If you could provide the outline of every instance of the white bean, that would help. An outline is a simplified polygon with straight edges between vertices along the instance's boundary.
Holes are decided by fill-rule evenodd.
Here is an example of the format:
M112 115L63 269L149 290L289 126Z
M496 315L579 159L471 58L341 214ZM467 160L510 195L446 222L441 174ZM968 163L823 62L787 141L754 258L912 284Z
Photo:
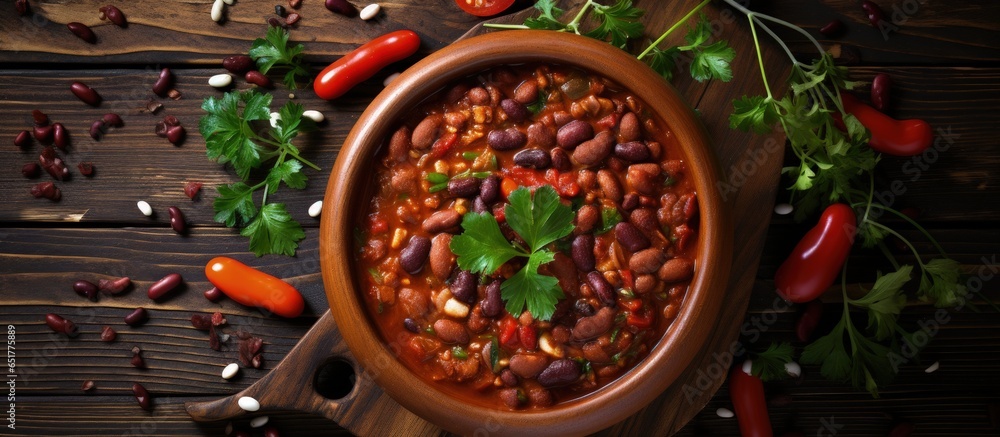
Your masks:
M925 369L925 373L932 373L938 370L940 366L940 365L939 361L935 361L935 362Z
M259 416L250 420L249 424L250 424L251 428L258 428L263 426L268 422L269 418L268 416Z
M748 375L752 375L752 360L748 359L744 361L742 365L741 370Z
M322 199L313 203L308 209L308 215L311 217L319 217L322 211L323 203Z
M238 399L238 404L240 408L246 411L250 412L254 412L260 410L260 403L256 399L247 396L243 396Z
M383 81L383 86L387 86L397 78L398 78L401 73L400 72L396 72L386 77Z
M303 112L303 116L312 120L317 123L324 121L325 117L321 112L314 110L307 110Z
M228 87L232 82L232 76L226 73L222 73L213 76L209 78L208 82L210 86L218 88Z
M731 418L735 416L734 412L726 408L718 408L716 411L717 416L718 416L722 418Z
M228 5L233 5L235 1L236 0L222 0Z
M222 17L223 9L225 3L221 0L215 0L215 1L211 10L211 17L213 21L217 22L221 21Z
M774 212L779 215L787 215L793 211L793 206L787 203L781 203L774 206Z
M148 202L141 200L137 202L137 206L140 211L141 211L143 215L148 217L152 215L153 211L152 208Z
M368 5L361 10L359 14L360 18L367 21L377 16L381 9L379 4L375 3Z
M234 377L238 373L239 369L239 365L236 363L229 363L223 370L221 375L224 379L228 380Z
M800 376L802 372L801 367L798 363L792 361L784 364L785 372L789 375L794 378L796 378Z

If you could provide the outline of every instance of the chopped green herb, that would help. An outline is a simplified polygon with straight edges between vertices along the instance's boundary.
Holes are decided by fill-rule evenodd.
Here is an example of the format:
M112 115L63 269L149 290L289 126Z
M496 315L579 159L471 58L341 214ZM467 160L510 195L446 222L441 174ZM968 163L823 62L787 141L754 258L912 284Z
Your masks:
M468 358L468 354L465 350L465 349L460 346L454 346L451 351L453 357L460 360L464 360Z
M751 373L765 381L785 379L788 375L784 366L792 361L793 348L790 343L783 342L779 344L772 343L765 351L753 354L752 367Z
M599 235L607 232L614 228L617 224L623 220L623 219L617 208L613 207L603 207L601 213L601 225L595 230L595 234Z
M297 89L296 77L309 78L311 74L302 56L304 49L302 43L289 47L288 43L289 37L287 31L280 27L269 27L265 38L256 38L248 54L255 60L259 72L267 74L275 65L285 70L284 83L289 89Z
M370 267L367 271L374 281L378 284L383 284L383 277L381 273L374 267Z
M477 152L471 151L467 151L462 153L462 155L463 159L470 160L474 160L481 155Z

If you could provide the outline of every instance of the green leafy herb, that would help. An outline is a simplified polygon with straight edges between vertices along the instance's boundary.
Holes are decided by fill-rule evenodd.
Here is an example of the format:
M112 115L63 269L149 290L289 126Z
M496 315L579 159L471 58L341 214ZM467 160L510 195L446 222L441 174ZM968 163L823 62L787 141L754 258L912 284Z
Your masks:
M487 275L492 274L502 265L516 257L528 258L523 267L511 277L504 281L501 287L501 296L506 302L506 309L512 314L520 314L526 307L536 319L547 320L554 314L555 305L563 295L556 278L538 273L538 267L553 260L555 255L547 246L572 232L574 214L568 206L562 204L554 188L545 184L533 192L523 187L514 190L508 198L511 203L504 210L507 222L528 246L524 247L510 243L503 235L495 218L490 213L468 213L463 216L463 233L454 237L449 247L456 256L460 268Z
M871 290L863 297L855 300L848 300L849 304L868 309L869 318L868 329L875 329L875 340L884 340L890 338L897 330L897 318L901 310L905 306L906 298L902 291L902 286L910 280L912 267L907 265L894 272L883 275L879 275Z
M461 360L465 360L468 358L468 354L463 347L459 346L454 346L451 351L454 358Z
M283 81L289 89L297 88L296 77L309 78L310 74L306 64L302 58L304 47L301 43L289 47L289 36L286 30L280 27L269 27L265 38L256 38L249 52L250 57L255 61L260 72L266 74L275 66L286 70Z
M500 354L500 348L498 339L496 337L492 337L491 340L490 355L489 360L490 358L491 367L494 373L498 373L502 370L499 364Z
M890 382L896 374L889 360L890 348L870 339L854 327L850 320L850 316L845 303L845 309L841 319L831 332L806 346L801 355L800 359L803 364L820 365L820 372L825 378L840 382L850 382L854 387L863 388L870 392L873 397L878 397L878 387ZM849 351L845 346L845 340L851 346Z
M959 280L959 265L956 260L945 258L939 258L922 265L922 272L919 292L923 298L935 303L939 307L947 307L957 305L959 301L964 301L967 293L966 287Z
M595 234L599 235L607 232L614 228L617 224L623 220L623 219L617 208L613 207L604 207L601 211L601 225L595 230Z
M593 12L599 23L597 27L584 35L601 40L606 40L610 35L610 43L623 49L629 39L641 37L643 33L643 25L637 20L645 13L640 9L633 7L631 0L618 0L614 5L605 6L592 2L588 2L593 8Z
M538 0L533 7L541 12L538 17L530 18L525 19L524 26L527 28L541 30L560 30L565 29L565 25L557 19L565 12L556 6L556 0Z
M759 377L764 381L779 380L784 379L789 375L784 366L793 361L793 349L790 343L786 342L778 344L773 343L764 351L753 354L751 374Z

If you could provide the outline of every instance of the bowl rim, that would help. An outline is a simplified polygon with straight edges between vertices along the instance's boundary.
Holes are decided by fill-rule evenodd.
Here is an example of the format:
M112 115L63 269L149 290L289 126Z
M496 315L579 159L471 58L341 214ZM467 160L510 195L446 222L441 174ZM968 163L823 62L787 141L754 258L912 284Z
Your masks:
M661 394L693 362L710 338L728 285L732 254L732 230L727 207L715 185L722 174L704 128L688 103L684 102L673 87L635 57L607 43L571 34L546 31L521 30L494 32L459 41L420 60L389 84L360 116L344 142L330 176L323 204L320 234L320 258L323 281L332 314L343 337L361 369L403 407L442 428L464 435L483 431L502 434L533 432L579 434L597 431L626 418ZM352 252L352 222L357 216L358 198L365 190L356 190L356 183L370 177L371 165L367 165L378 153L403 113L446 85L492 66L531 63L549 62L578 67L613 80L638 97L677 138L691 170L700 206L697 269L678 315L645 359L614 381L588 395L543 410L505 411L462 402L414 375L391 351L396 344L386 343L371 322L358 295L352 263L343 256ZM624 78L613 77L607 72L619 72ZM428 397L428 392L444 395ZM613 400L615 408L605 408Z

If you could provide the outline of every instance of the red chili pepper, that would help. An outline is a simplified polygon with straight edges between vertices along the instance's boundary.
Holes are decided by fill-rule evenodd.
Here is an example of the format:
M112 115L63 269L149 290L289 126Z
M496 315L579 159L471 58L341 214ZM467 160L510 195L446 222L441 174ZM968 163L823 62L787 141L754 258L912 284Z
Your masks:
M626 323L629 325L641 330L647 329L652 325L653 319L653 313L648 307L642 308L638 311L629 313L626 317Z
M841 99L845 112L855 116L871 133L870 146L878 152L896 156L913 156L924 152L933 142L933 130L926 121L917 119L896 120L861 102L851 94L841 92Z
M319 75L314 83L314 89L318 97L328 100L339 97L361 82L368 79L380 70L390 64L404 59L416 53L420 45L420 37L411 30L399 30L378 37L345 55L324 69Z
M757 377L744 373L741 366L736 366L731 372L729 378L729 391L742 437L750 437L773 436L773 432L768 415L762 380Z
M509 313L500 323L501 332L500 330L499 342L502 346L513 349L517 347L517 334L519 324Z
M457 142L459 136L455 133L449 132L444 135L435 141L431 147L431 156L435 158L443 158L453 147Z
M816 226L809 231L794 248L791 254L779 268L775 276L775 284L778 294L787 300L797 303L803 303L816 299L836 278L850 251L856 231L856 217L854 211L846 204L836 203L827 207Z
M635 286L634 285L634 276L633 271L626 269L620 271L620 275L624 284L626 288L630 290L634 290Z
M248 266L234 259L226 257L216 257L209 261L204 268L207 279L229 297L240 304L264 308L280 316L290 318L298 317L304 310L304 301L300 292L291 285L278 278Z
M383 219L379 214L373 214L368 217L369 221L369 233L373 235L377 235L388 231L388 225L387 221Z
M518 338L524 348L528 350L532 350L536 349L537 345L537 335L535 327L532 325L521 325L518 329Z
M643 305L643 301L640 299L621 299L620 302L622 306L626 309L631 312L636 312L641 309Z
M820 322L823 311L823 304L818 300L813 300L808 303L805 309L801 314L798 319L795 327L798 340L802 342L808 341Z

